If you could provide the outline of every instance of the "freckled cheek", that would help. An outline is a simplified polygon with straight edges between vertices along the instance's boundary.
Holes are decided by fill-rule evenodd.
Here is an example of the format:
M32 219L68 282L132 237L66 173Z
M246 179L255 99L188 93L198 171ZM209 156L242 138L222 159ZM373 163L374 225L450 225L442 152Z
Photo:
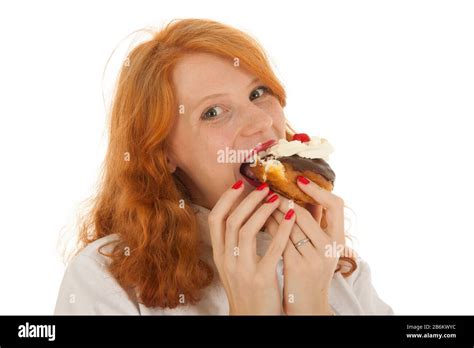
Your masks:
M206 189L219 194L229 187L234 183L234 172L233 163L219 163L215 156L207 159L201 163L200 168L199 180Z

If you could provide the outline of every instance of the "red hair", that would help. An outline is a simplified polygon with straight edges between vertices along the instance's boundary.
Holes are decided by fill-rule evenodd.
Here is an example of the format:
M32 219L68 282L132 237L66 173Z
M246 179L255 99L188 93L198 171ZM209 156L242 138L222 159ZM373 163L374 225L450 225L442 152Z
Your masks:
M211 20L187 19L172 22L153 35L152 39L137 46L129 54L126 65L122 66L117 83L110 114L108 147L103 167L100 185L91 210L80 225L79 251L93 241L111 234L118 234L119 238L108 256L112 259L108 270L124 289L134 288L140 302L149 307L175 308L183 295L187 304L194 304L200 300L201 290L210 284L214 275L211 266L200 259L199 248L200 236L196 219L189 200L187 189L174 174L169 173L167 165L168 136L174 124L178 109L172 81L172 71L177 61L185 55L194 52L210 53L228 59L232 64L237 57L240 66L261 79L272 91L284 108L286 101L286 95L283 87L271 69L268 59L259 43L248 35L234 28ZM187 203L180 208L181 199Z

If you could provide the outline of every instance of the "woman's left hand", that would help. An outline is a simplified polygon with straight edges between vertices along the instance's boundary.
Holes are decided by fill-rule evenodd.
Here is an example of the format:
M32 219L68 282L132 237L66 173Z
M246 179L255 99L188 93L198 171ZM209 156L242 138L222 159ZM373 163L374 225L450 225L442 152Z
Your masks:
M284 287L283 308L286 314L291 315L318 314L323 315L333 314L328 301L329 289L342 249L345 244L344 227L344 200L330 192L323 189L308 179L296 181L301 190L318 202L321 206L313 206L307 209L282 197L279 208L272 215L266 223L268 232L274 236L284 215L291 207L295 210L296 222L292 230L288 244L283 255L284 275ZM320 226L322 209L325 210L327 226L324 231ZM296 248L295 244L306 238L310 240Z

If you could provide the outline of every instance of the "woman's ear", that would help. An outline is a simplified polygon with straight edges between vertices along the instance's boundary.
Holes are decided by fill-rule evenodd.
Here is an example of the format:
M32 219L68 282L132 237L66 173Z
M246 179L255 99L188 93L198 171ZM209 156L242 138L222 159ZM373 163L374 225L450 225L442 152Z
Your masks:
M170 173L174 173L176 170L177 166L176 161L171 157L173 156L167 156L167 164L168 170Z

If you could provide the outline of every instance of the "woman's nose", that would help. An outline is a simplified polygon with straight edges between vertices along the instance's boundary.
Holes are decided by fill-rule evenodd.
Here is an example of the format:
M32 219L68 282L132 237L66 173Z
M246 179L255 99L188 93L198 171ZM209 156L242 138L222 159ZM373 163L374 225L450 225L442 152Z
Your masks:
M273 117L269 114L253 104L245 110L243 110L243 114L244 114L242 118L244 121L241 132L243 136L249 136L261 132L265 132L272 127L273 123Z

